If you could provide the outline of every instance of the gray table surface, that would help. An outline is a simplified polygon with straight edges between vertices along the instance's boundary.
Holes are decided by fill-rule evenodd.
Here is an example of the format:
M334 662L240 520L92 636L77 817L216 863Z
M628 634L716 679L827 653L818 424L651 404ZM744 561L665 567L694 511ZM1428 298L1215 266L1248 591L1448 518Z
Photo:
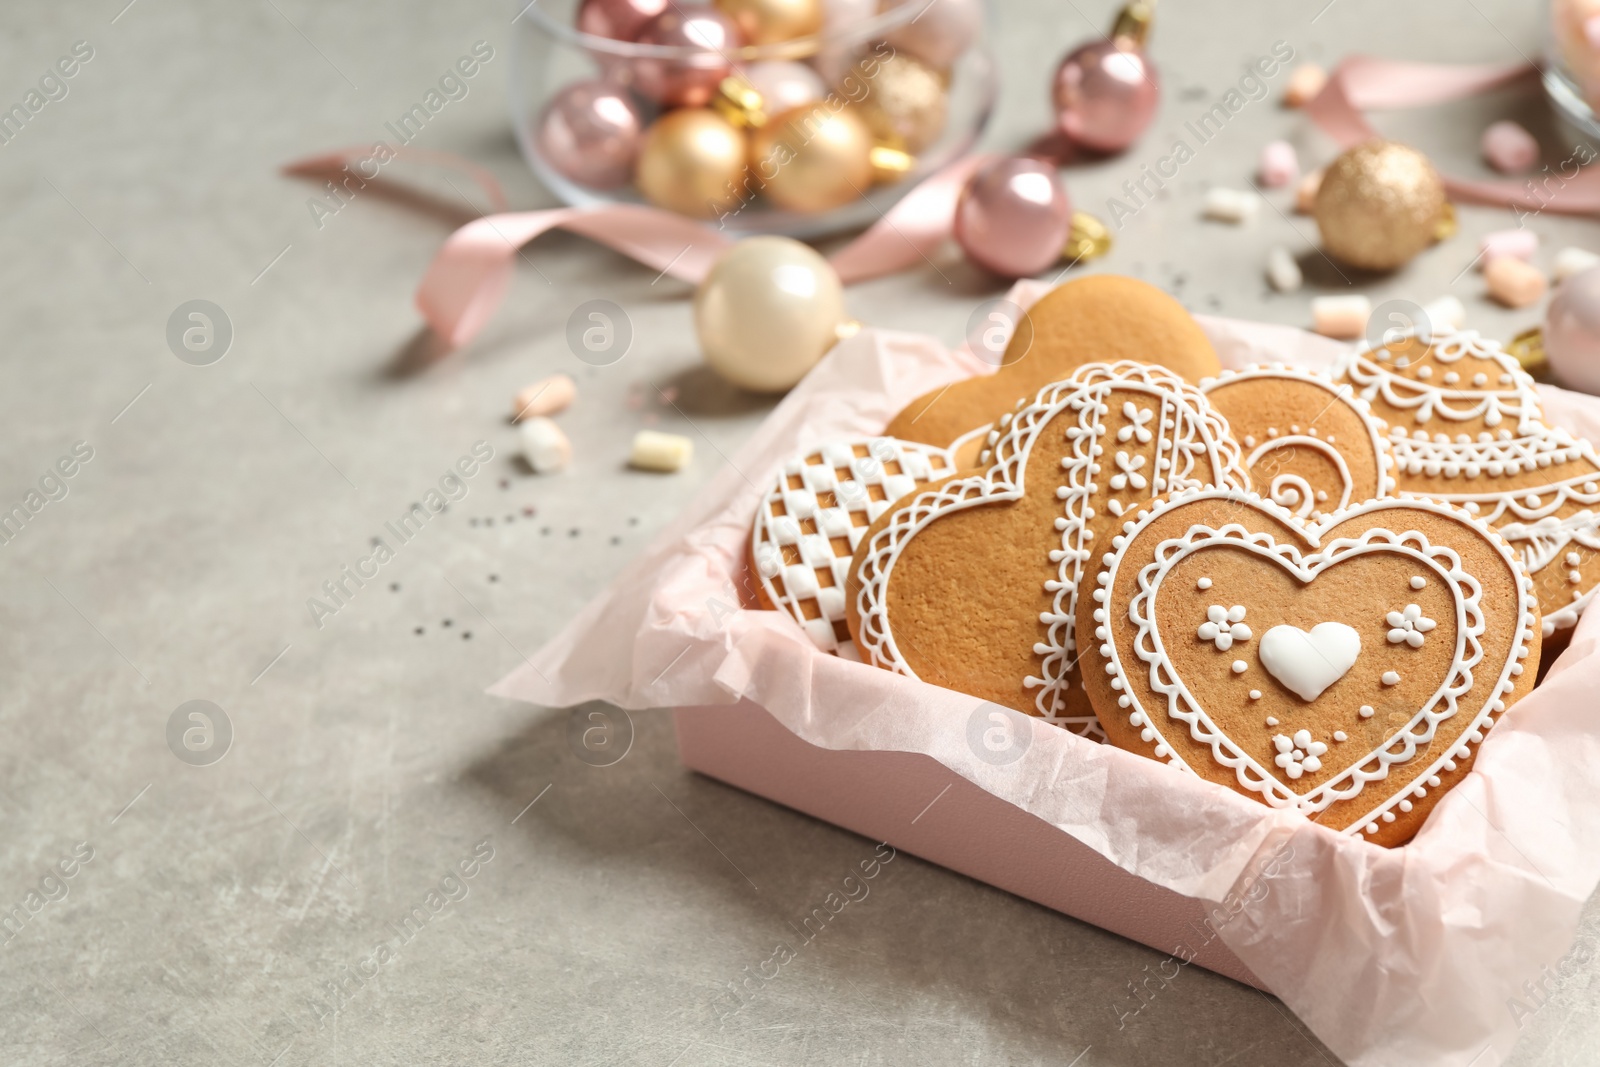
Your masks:
M770 409L700 370L684 286L560 234L530 248L504 308L471 349L417 374L406 370L421 344L412 290L444 235L472 212L433 171L404 174L454 207L428 214L373 195L315 226L305 202L314 189L277 172L287 159L374 138L480 38L497 56L420 141L486 163L523 207L552 203L521 164L507 129L505 4L97 1L5 6L0 103L16 102L78 40L94 57L0 154L1 500L8 509L81 440L94 454L0 557L0 903L10 910L40 889L52 896L0 949L0 1061L10 1064L636 1063L641 1064L1316 1064L1334 1060L1279 1003L1230 981L1193 970L1122 1030L1112 1009L1156 953L907 856L746 1010L719 1026L712 1002L873 847L860 838L683 771L665 714L635 713L636 743L616 767L589 767L568 746L568 714L487 697L483 690L555 631L665 525ZM1510 0L1167 2L1152 45L1168 90L1158 126L1126 157L1073 168L1067 179L1079 204L1095 210L1278 39L1325 63L1350 51L1479 62L1538 54L1542 5ZM1198 221L1204 188L1245 183L1262 143L1286 135L1314 162L1331 153L1300 116L1265 100L1251 105L1124 229L1105 267L1163 284L1194 310L1304 325L1308 298L1267 292L1259 268L1272 243L1307 252L1314 282L1344 288L1310 253L1314 227L1271 210L1246 230ZM1047 122L1046 74L1059 54L1109 22L1109 0L1005 0L993 14L1005 85L989 145L1018 147ZM850 305L873 324L959 340L972 305L1002 289L950 250L933 266L852 289ZM497 453L461 501L433 522L333 617L313 626L306 601L481 439ZM1506 335L1538 319L1490 307L1469 263L1477 235L1508 224L1506 214L1465 208L1462 236L1392 277L1361 283L1374 297L1461 295L1475 324ZM505 414L514 389L556 369L578 377L582 398L563 420L577 452L568 472L539 479L520 469ZM1513 1063L1592 1064L1600 1037L1600 986L1589 971L1567 980L1526 1026ZM1475 138L1490 116L1521 112L1546 133L1538 102L1500 97L1383 122L1457 170L1475 172ZM624 305L637 333L632 353L609 369L579 365L562 340L570 309L596 296ZM226 759L204 768L176 760L165 733L174 708L197 698L222 706L236 734ZM167 317L192 298L221 305L235 333L220 363L190 367L168 351ZM491 858L391 960L366 962L398 921L487 839ZM694 465L672 478L624 468L631 432L649 424L697 437ZM1600 244L1595 223L1544 216L1530 221L1547 245ZM48 877L73 851L93 854L68 880ZM1590 908L1582 936L1600 938L1600 913Z

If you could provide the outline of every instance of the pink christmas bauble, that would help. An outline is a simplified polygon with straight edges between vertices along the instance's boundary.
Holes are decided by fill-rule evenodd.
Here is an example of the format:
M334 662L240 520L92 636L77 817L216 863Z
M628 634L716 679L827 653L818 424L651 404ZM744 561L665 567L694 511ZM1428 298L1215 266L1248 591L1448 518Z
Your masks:
M779 60L752 63L742 71L744 78L762 97L764 111L769 117L824 99L827 89L818 73L810 67L800 62Z
M932 66L943 69L948 68L978 37L982 29L983 15L981 0L895 0L883 7L899 8L909 4L919 9L909 20L887 33L885 38L895 49L902 49Z
M642 138L644 124L639 109L627 92L619 86L598 79L570 84L553 96L538 120L536 139L540 156L562 175L581 185L597 189L609 189L625 184L630 178Z
M954 235L970 260L999 275L1014 278L1035 275L1058 260L1070 234L1072 210L1068 195L1053 166L1032 158L1006 158L984 165L969 179L959 199L954 218Z
M1101 40L1083 46L1065 56L1054 76L1053 97L1062 134L1079 145L1100 152L1119 152L1132 145L1152 122L1161 94L1156 70L1141 48L1124 41Z
M667 9L669 0L583 0L576 17L576 25L580 31L596 36L631 42L635 40L646 24Z
M732 70L728 55L744 46L743 38L732 20L716 9L703 5L679 5L675 3L646 24L636 39L639 44L665 46L685 50L689 53L681 58L640 58L632 63L633 84L643 95L669 107L699 107L710 101L720 83Z
M1600 394L1600 266L1570 276L1559 286L1547 310L1544 332L1544 345L1551 369L1562 385L1593 394Z

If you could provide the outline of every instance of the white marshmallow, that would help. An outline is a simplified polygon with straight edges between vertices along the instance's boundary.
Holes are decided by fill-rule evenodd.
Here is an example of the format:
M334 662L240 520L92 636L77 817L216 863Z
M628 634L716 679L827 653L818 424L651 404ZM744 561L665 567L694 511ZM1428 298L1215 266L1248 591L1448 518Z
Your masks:
M693 442L687 437L642 429L634 436L629 464L640 469L664 472L675 472L689 463L693 453Z
M1311 302L1311 307L1315 331L1322 335L1338 339L1354 339L1362 334L1371 315L1372 309L1370 299L1363 294L1315 297Z
M1274 246L1268 253L1266 268L1266 275L1269 282L1276 291L1286 293L1299 290L1303 283L1303 274L1298 264L1288 249L1282 246Z
M537 473L548 473L562 470L568 463L571 456L571 445L569 439L555 422L544 416L535 416L522 420L518 427L523 443L523 453L531 468Z

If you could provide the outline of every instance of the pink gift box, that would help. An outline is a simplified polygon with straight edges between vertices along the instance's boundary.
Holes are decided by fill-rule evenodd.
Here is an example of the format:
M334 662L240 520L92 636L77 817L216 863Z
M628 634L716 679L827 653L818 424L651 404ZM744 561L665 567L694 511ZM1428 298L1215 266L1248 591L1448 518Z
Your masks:
M945 867L1164 952L1181 952L1182 959L1259 988L1266 988L1217 936L1207 905L1130 874L1078 840L985 791L926 756L903 752L842 752L821 748L798 738L758 705L745 701L735 705L680 708L674 713L681 762L695 771Z
M788 396L676 521L559 635L491 692L559 708L599 698L629 709L675 708L682 759L694 769L953 869L1275 994L1336 1053L1354 1065L1492 1065L1507 1056L1518 1034L1515 998L1569 951L1582 906L1600 882L1600 725L1593 695L1600 687L1600 612L1589 612L1541 685L1509 711L1481 745L1470 774L1440 802L1410 845L1387 850L1152 761L1010 711L1021 751L1003 765L986 759L969 739L975 716L996 710L972 698L819 651L787 615L754 609L745 552L756 505L786 457L830 439L874 436L913 397L992 367L965 349L950 352L929 337L866 330L835 348ZM1343 348L1339 343L1287 327L1201 318L1226 367L1273 361L1325 368ZM1600 439L1600 399L1541 387L1547 420L1594 440ZM1009 296L1026 308L1045 287L1024 281Z

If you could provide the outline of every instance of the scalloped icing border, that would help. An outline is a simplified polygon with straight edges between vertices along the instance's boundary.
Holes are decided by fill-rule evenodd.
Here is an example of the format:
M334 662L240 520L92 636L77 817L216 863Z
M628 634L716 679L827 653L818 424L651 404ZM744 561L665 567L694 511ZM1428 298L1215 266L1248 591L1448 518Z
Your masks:
M1393 795L1362 815L1341 832L1376 834L1379 821L1390 822L1395 818L1392 809L1403 804L1409 810L1409 796L1424 796L1427 788L1439 785L1438 771L1455 771L1458 759L1467 759L1505 706L1501 696L1516 688L1511 679L1521 674L1532 636L1532 580L1507 543L1486 522L1449 505L1427 500L1372 500L1332 515L1312 526L1256 493L1242 494L1227 490L1208 489L1180 493L1153 503L1138 520L1125 523L1122 534L1116 536L1093 595L1099 605L1093 615L1113 690L1119 692L1117 707L1129 713L1130 724L1139 728L1146 743L1155 742L1154 756L1182 770L1195 773L1164 741L1154 720L1133 695L1123 663L1107 628L1108 590L1114 584L1128 544L1157 517L1172 508L1212 498L1252 506L1300 530L1315 550L1307 557L1294 546L1277 546L1269 534L1254 535L1237 524L1227 524L1220 532L1207 527L1196 528L1212 536L1203 543L1212 543L1230 529L1242 534L1241 547L1250 547L1258 536L1273 548L1261 554L1293 553L1299 571L1313 570L1311 577L1368 544L1372 534L1428 542L1416 531L1398 535L1381 529L1370 530L1359 539L1337 539L1331 546L1321 547L1320 535L1340 524L1371 511L1403 507L1428 511L1465 522L1484 535L1517 578L1519 620L1516 639L1491 693L1454 746L1416 777L1419 784ZM1175 706L1180 693L1192 701L1158 647L1151 652L1152 659L1137 647L1140 640L1155 624L1134 615L1136 605L1156 587L1144 582L1153 567L1167 569L1176 562L1159 560L1140 568L1141 591L1130 602L1130 615L1140 630L1135 639L1136 652L1149 667L1152 687L1168 697L1168 716L1188 724L1192 739L1210 746L1216 761L1233 769L1240 783L1270 806L1320 812L1338 800L1352 799L1363 791L1367 782L1386 778L1389 765L1401 760L1381 758L1396 740L1408 736L1442 694L1446 694L1449 710L1432 718L1426 736L1416 741L1430 741L1438 723L1457 714L1456 695L1447 695L1458 669L1465 671L1467 682L1460 695L1473 689L1471 671L1478 661L1462 661L1461 653L1467 627L1459 627L1457 654L1443 686L1420 711L1377 750L1340 775L1302 797L1286 787L1217 730L1201 709L1181 713ZM1311 803L1306 802L1349 776L1356 783L1352 791ZM1362 779L1361 768L1377 756L1383 773ZM1428 552L1406 551L1438 573L1439 567ZM1262 782L1251 783L1243 774L1249 767L1261 772ZM1164 686L1158 677L1163 666L1173 681ZM1277 795L1262 787L1269 781L1281 788ZM1457 588L1458 614L1464 603ZM1234 755L1223 756L1224 741ZM1461 577L1477 586L1476 580L1461 572ZM1481 614L1476 632L1482 631ZM1162 541L1157 554L1168 545Z
M1098 487L1092 480L1104 398L1115 390L1144 392L1161 402L1161 440L1169 440L1172 460L1161 479L1152 479L1152 493L1228 480L1242 488L1250 483L1236 444L1228 434L1226 424L1196 388L1163 367L1130 361L1110 364L1086 364L1067 380L1042 387L1031 402L1019 399L1016 413L1002 416L990 433L979 461L992 464L985 471L918 494L871 539L858 572L857 610L860 620L859 639L871 664L916 678L898 649L888 616L887 585L901 550L931 522L949 512L1022 498L1024 471L1037 435L1064 410L1075 410L1079 421L1066 431L1074 452L1062 461L1064 481L1055 491L1065 513L1053 521L1062 541L1048 556L1057 566L1057 577L1045 583L1045 591L1053 594L1052 611L1040 614L1047 627L1047 639L1032 650L1043 658L1041 676L1024 678L1025 687L1039 689L1034 705L1040 717L1086 735L1102 735L1097 718L1057 715L1075 645L1076 595L1088 557L1086 520L1094 515L1088 502ZM1198 460L1210 466L1208 478L1190 477ZM1169 423L1183 432L1168 435Z

